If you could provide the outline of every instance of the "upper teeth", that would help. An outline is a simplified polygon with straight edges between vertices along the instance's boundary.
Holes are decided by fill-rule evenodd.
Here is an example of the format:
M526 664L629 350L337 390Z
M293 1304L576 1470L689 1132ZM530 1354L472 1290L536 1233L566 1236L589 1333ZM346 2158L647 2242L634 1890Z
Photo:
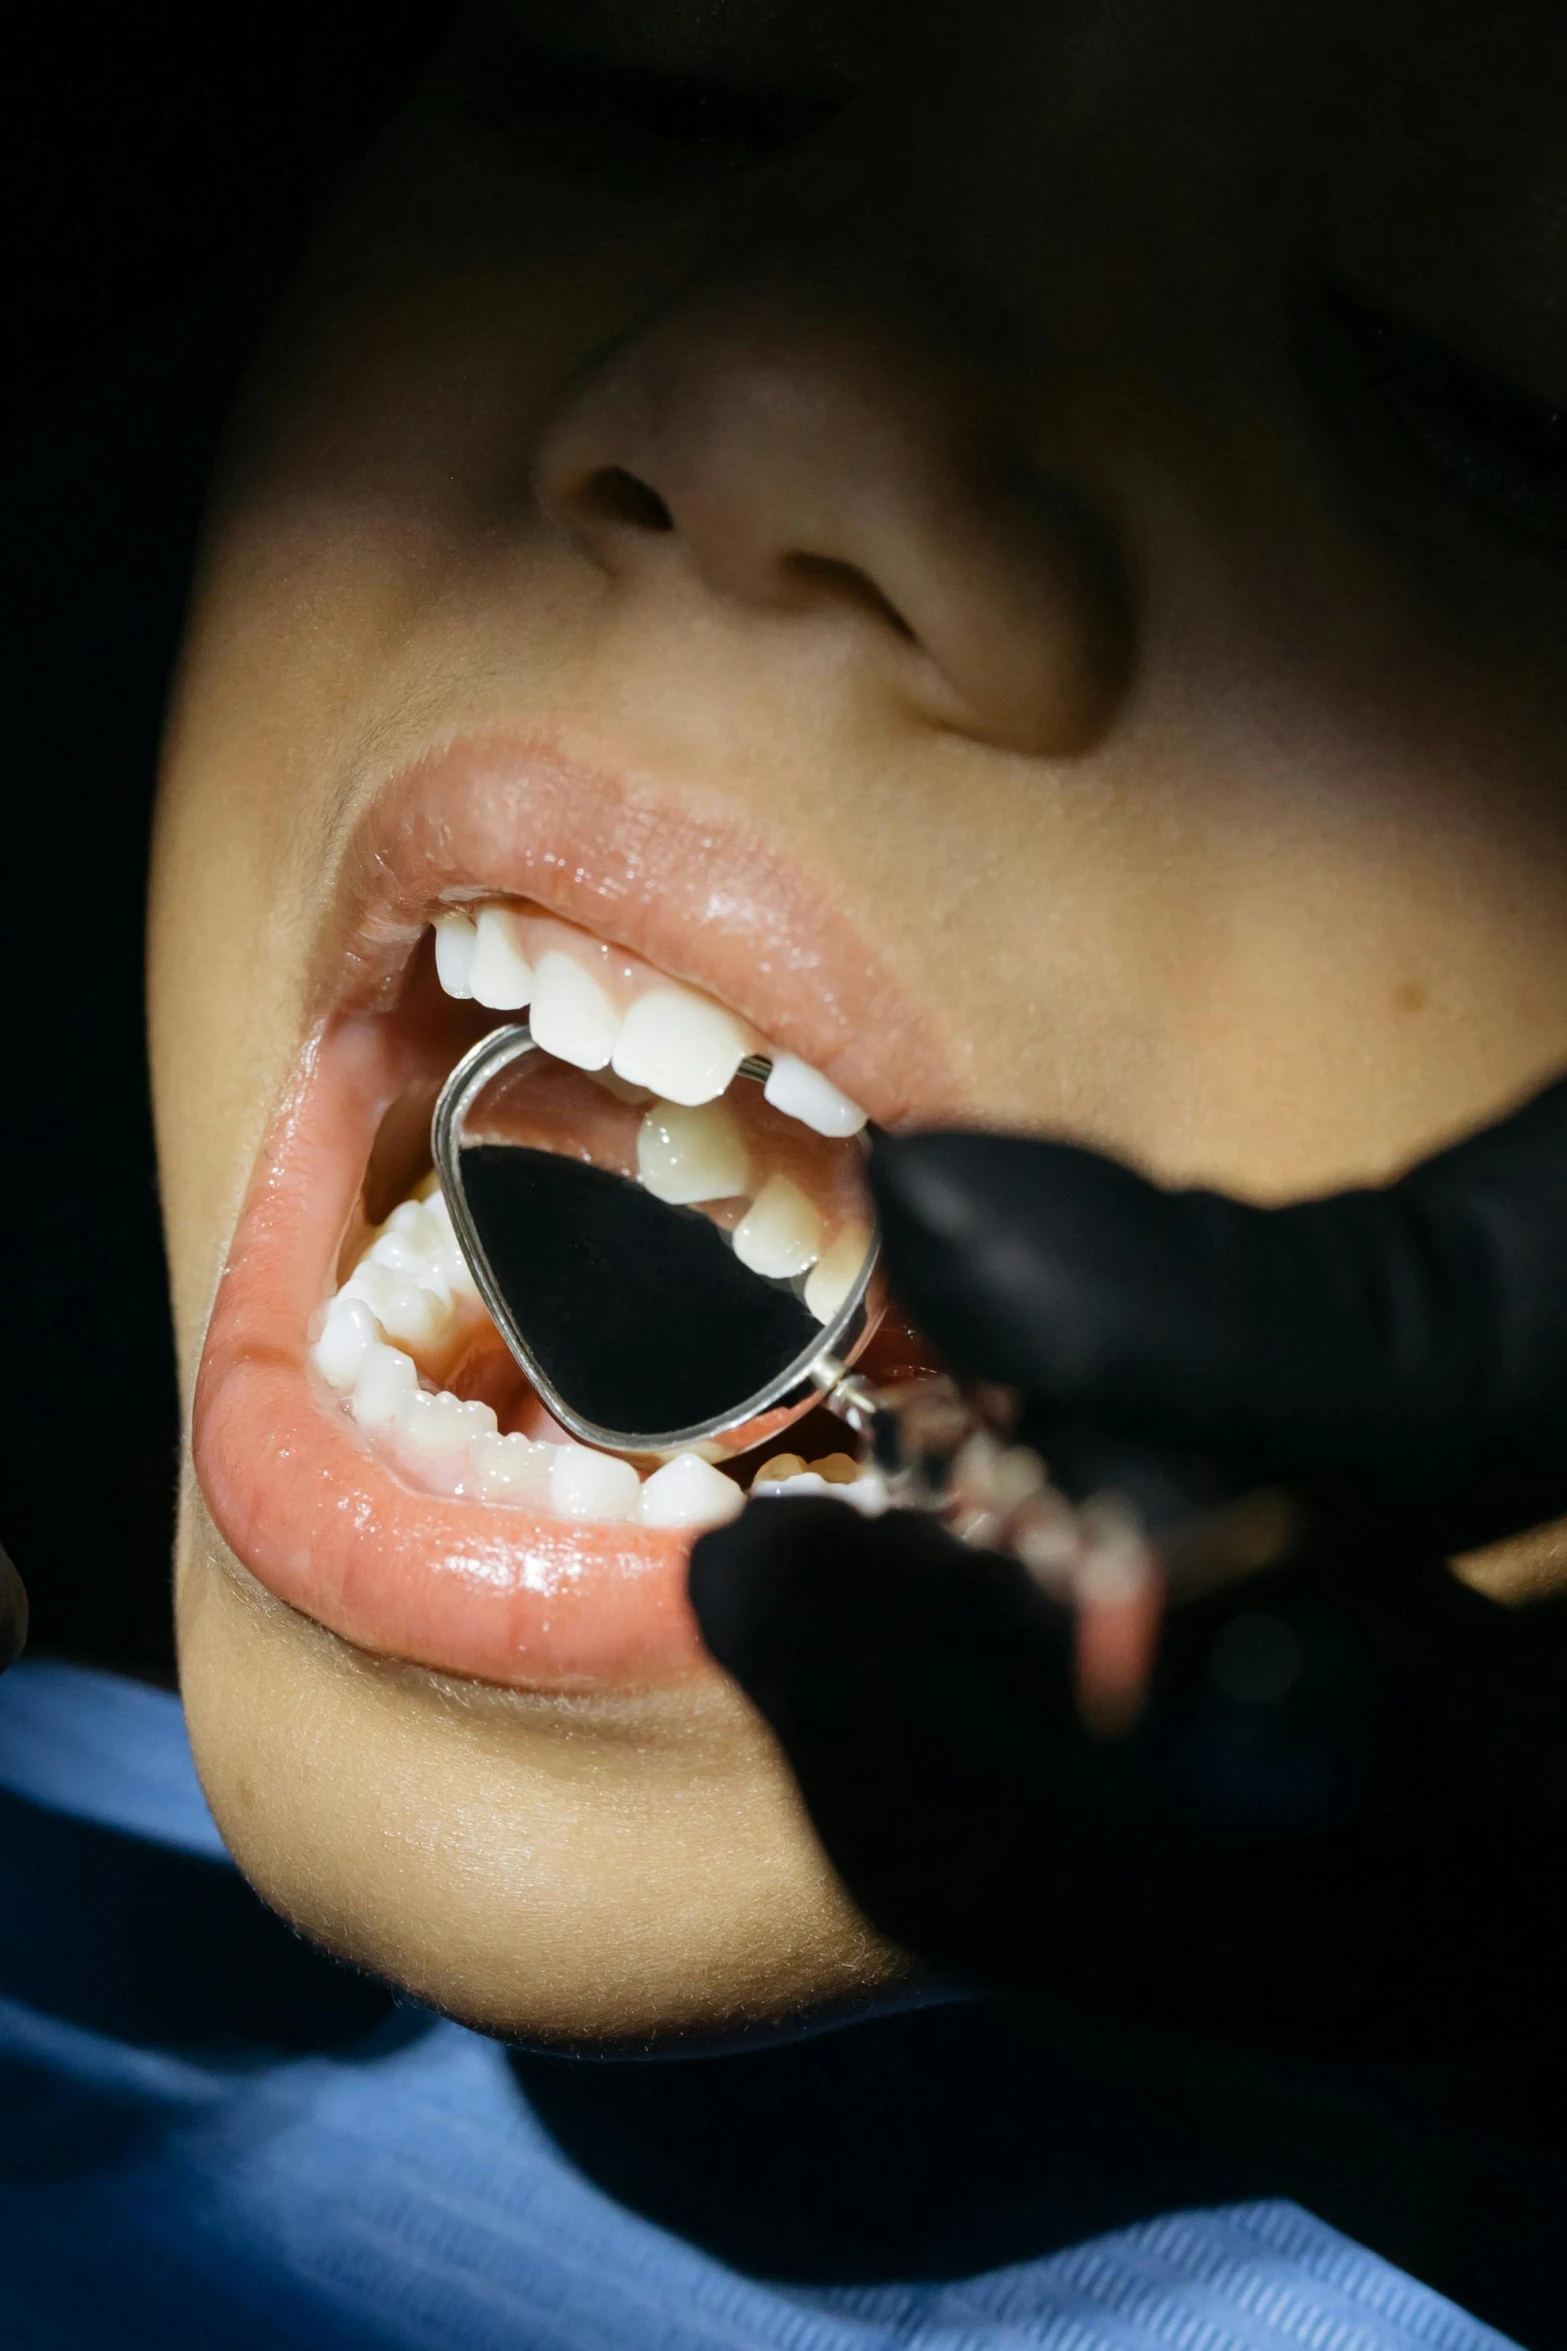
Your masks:
M659 1102L648 1108L637 1135L638 1176L643 1186L657 1198L673 1206L740 1196L748 1190L749 1154L737 1121L724 1103L711 1103L695 1107Z
M789 1278L805 1272L816 1264L822 1250L823 1221L815 1206L788 1176L780 1173L769 1177L731 1236L735 1254L750 1270L771 1278Z
M764 1092L773 1107L827 1137L850 1137L866 1125L866 1113L816 1069L792 1054L771 1054L754 1030L718 1002L556 918L491 902L470 913L446 912L435 921L435 959L441 986L449 996L473 999L491 1010L529 1011L533 1036L543 1050L586 1071L610 1071L670 1102L690 1109L718 1100L749 1053L767 1053L773 1065Z

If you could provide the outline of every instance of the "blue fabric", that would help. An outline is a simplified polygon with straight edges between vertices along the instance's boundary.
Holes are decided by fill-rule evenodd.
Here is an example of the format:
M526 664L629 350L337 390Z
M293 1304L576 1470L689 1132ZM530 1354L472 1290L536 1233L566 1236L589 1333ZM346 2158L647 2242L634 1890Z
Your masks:
M776 2283L743 2271L616 2201L567 2158L509 2052L330 1967L263 1912L224 1860L194 1777L175 1700L98 1672L26 1663L0 1684L0 2059L0 2339L9 2351L252 2351L789 2351L1286 2351L1499 2351L1505 2339L1287 2201L1250 2202L1153 2218L1038 2258L912 2282ZM575 2070L641 2075L656 2103L660 2067Z

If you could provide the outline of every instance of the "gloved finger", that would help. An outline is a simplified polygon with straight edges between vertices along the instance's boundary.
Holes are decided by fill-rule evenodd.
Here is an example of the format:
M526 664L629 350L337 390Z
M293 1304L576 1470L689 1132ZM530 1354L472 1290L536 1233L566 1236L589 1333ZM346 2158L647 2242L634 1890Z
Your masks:
M1148 1708L1128 1737L1087 1736L1073 1704L1072 1626L1013 1562L965 1548L924 1517L896 1512L867 1523L841 1503L761 1503L694 1546L690 1589L705 1639L775 1728L821 1841L856 1903L885 1934L951 1974L1230 2036L1264 2035L1389 2054L1507 2030L1560 2030L1555 1967L1564 1924L1556 1874L1539 1863L1567 1831L1567 1608L1546 1609L1532 1624L1429 1573L1388 1588L1291 1569L1178 1611L1168 1624Z
M1074 1701L1074 1627L1013 1562L961 1546L925 1516L897 1512L868 1523L839 1503L800 1500L762 1504L694 1546L690 1590L707 1645L774 1726L827 1852L860 1908L891 1938L958 1975L1086 1999L1214 2017L1282 1997L1280 1914L1296 1915L1291 1872L1306 1868L1312 1841L1353 1807L1368 1753L1361 1693L1338 1616L1307 1597L1294 1624L1247 1607L1250 1626L1214 1679L1213 1643L1233 1612L1191 1610L1161 1659L1159 1701L1132 1736L1106 1741L1085 1734Z
M891 1284L914 1318L963 1370L1018 1387L1058 1424L1225 1460L1243 1481L1351 1473L1390 1506L1437 1509L1498 1481L1521 1489L1517 1525L1567 1506L1567 1418L1553 1409L1567 1369L1567 1222L1555 1212L1567 1166L1567 1088L1557 1088L1523 1113L1386 1188L1266 1210L1204 1191L1170 1192L1115 1162L1069 1145L975 1132L878 1138L870 1160Z

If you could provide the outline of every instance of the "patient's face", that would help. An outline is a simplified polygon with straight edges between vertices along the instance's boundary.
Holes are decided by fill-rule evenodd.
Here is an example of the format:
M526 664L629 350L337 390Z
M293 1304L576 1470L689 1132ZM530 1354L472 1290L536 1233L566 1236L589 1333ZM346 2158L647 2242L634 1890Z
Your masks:
M195 1429L178 1558L183 1672L198 1758L220 1821L261 1890L311 1932L482 2025L540 2037L706 2030L878 1991L896 1973L820 1863L767 1737L700 1655L682 1593L688 1542L743 1491L698 1460L659 1485L563 1437L498 1345L428 1189L430 1100L466 1044L530 1003L540 1042L679 1183L747 1210L761 1180L734 1156L733 1063L747 1049L789 1071L777 1114L807 1152L825 1122L987 1119L1090 1139L1159 1173L1273 1199L1390 1171L1567 1063L1567 144L1567 22L1554 0L1483 9L1418 0L1049 0L495 0L361 178L281 322L233 434L175 712L158 843L151 989L174 1289ZM773 1196L762 1242L833 1295L835 1233L797 1196Z

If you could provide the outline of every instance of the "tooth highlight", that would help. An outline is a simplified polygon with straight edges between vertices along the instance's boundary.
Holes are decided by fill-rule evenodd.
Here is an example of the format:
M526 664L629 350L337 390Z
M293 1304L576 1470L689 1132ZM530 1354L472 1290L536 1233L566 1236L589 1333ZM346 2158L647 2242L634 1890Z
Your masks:
M764 1098L775 1108L827 1137L844 1138L858 1134L867 1122L867 1114L813 1067L790 1053L776 1056L764 1088Z
M653 1473L641 1487L641 1518L646 1526L668 1528L713 1527L735 1517L744 1506L744 1496L738 1485L698 1455L689 1452L677 1456Z
M480 909L475 924L475 940L468 967L468 991L479 1004L492 1009L517 1010L528 1006L534 987L534 973L523 949L523 918L510 908L491 904Z
M363 1300L385 1338L419 1348L432 1346L449 1334L453 1320L451 1296L405 1275L371 1255L361 1260L338 1295Z
M844 1228L819 1259L808 1276L803 1291L804 1304L820 1323L827 1324L835 1317L854 1288L871 1244L871 1234L866 1226L855 1222Z
M732 1236L735 1253L742 1263L761 1276L786 1279L807 1271L820 1257L823 1234L822 1218L812 1203L788 1176L777 1173L766 1182Z
M530 1025L534 1040L545 1052L590 1072L609 1065L621 1022L608 996L592 975L570 956L554 950L541 958L534 977Z
M416 1388L400 1397L394 1411L392 1424L399 1438L415 1453L434 1457L458 1451L475 1438L496 1433L497 1423L493 1409L480 1401L465 1401L446 1391L431 1392Z
M480 1435L473 1440L471 1454L476 1487L481 1498L489 1502L520 1503L547 1509L550 1495L550 1458L555 1448L530 1440L519 1432Z
M442 989L449 997L467 1000L474 993L469 979L475 951L476 930L473 921L464 913L454 912L436 918L433 926L436 969Z
M393 1422L399 1402L419 1388L416 1369L410 1357L398 1349L377 1341L370 1348L352 1395L353 1417L362 1428L384 1428Z
M557 1515L568 1518L601 1521L622 1521L637 1518L642 1487L634 1466L628 1461L572 1443L552 1447L549 1473L550 1506Z
M749 1174L748 1151L734 1115L721 1102L689 1107L661 1101L648 1110L637 1132L638 1179L657 1198L673 1206L726 1198L746 1192Z
M340 1296L332 1300L312 1352L314 1362L329 1386L341 1394L352 1391L365 1365L370 1348L378 1343L380 1334L367 1305L362 1300Z
M612 1065L616 1073L632 1083L644 1085L665 1100L690 1107L716 1100L728 1088L751 1045L750 1033L736 1017L710 999L682 986L657 986L638 998L626 1014L613 1047Z

